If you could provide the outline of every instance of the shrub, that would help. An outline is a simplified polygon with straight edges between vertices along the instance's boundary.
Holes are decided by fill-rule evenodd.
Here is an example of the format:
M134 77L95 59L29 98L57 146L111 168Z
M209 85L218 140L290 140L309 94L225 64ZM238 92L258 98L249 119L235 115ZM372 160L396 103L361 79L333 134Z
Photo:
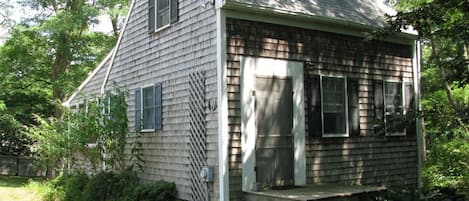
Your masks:
M70 175L62 175L52 180L41 182L32 182L27 186L39 195L43 201L170 201L177 200L177 192L175 184L162 181L144 184L138 183L137 173L129 169L119 174L111 172L101 172L90 178L83 173Z
M130 171L125 171L121 174L116 174L112 172L103 172L99 173L92 178L86 186L84 190L84 200L89 201L100 201L117 200L128 192L137 185L138 179L135 173Z
M135 187L131 193L125 195L120 201L175 201L177 198L177 192L175 184L162 181L157 182L153 183L142 184Z
M79 174L74 175L66 176L63 187L65 195L64 200L65 201L83 201L84 199L84 195L83 193L84 189L88 183L89 179L87 175L82 173Z

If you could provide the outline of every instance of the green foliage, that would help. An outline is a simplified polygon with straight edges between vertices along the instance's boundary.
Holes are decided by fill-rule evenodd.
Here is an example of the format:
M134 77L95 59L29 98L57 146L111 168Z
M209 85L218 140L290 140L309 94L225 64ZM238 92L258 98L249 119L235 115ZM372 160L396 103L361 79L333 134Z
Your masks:
M29 155L29 150L27 146L30 143L30 139L24 134L24 129L18 121L11 115L7 113L0 113L0 154L5 155L16 155L14 156L23 155Z
M64 201L80 201L84 200L82 193L84 190L89 181L89 180L88 176L82 173L78 174L76 174L67 176L66 174L66 178L63 185L63 190L65 194Z
M104 161L107 169L120 171L124 169L124 149L126 141L127 131L127 106L125 100L126 92L117 87L115 89L104 94L103 96L93 100L85 99L84 105L76 111L68 111L65 121L60 121L54 118L44 119L38 116L36 118L40 125L31 127L29 131L31 139L35 142L32 148L43 164L51 165L57 167L63 162L69 162L72 166L80 159L86 159L93 166L93 170L97 171ZM91 144L97 144L94 148L88 146ZM78 166L74 169L82 168Z
M63 201L65 197L65 194L62 188L57 184L62 183L63 183L63 178L64 177L60 176L52 180L46 181L30 181L26 188L38 195L41 199L43 201Z
M463 0L400 0L397 7L399 11L395 16L390 16L389 26L387 30L398 31L411 26L419 32L419 38L423 44L422 78L422 104L425 126L427 155L424 171L424 180L426 188L432 188L438 186L445 186L454 188L463 193L469 198L468 188L469 184L469 168L468 163L469 151L469 11L469 1Z
M60 162L66 155L70 149L70 145L67 140L69 136L61 134L66 130L64 123L54 118L45 119L37 115L36 114L36 119L39 125L28 128L28 135L34 142L31 146L31 151L40 159L38 162L40 166L47 167L53 167L57 168Z
M432 139L432 143L427 152L429 160L428 159L424 173L424 178L428 186L441 186L455 188L460 192L466 194L469 198L469 143L466 141L449 139L445 136L432 136L436 139Z
M173 183L169 183L162 181L158 181L158 182L143 184L137 186L129 193L119 200L122 201L173 201L177 200L177 194L176 185Z
M121 197L123 197L126 193L130 192L132 188L136 185L138 180L136 174L131 172L125 172L122 174L118 175L114 173L110 172L102 172L94 176L87 185L84 190L84 200L89 201L93 200L94 201L98 201L117 200Z
M62 175L52 180L44 182L31 182L28 186L28 188L39 194L43 199L43 201L171 201L176 200L177 192L175 184L162 181L151 183L138 183L137 173L128 169L119 174L111 172L101 172L90 178L83 174Z

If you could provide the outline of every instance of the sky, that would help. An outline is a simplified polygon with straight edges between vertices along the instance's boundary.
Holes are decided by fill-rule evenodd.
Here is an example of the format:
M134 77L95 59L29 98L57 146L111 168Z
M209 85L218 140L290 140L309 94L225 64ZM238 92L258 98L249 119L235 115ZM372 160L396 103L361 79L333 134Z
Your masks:
M0 3L6 3L12 6L12 7L9 11L8 16L10 16L10 18L16 22L20 22L23 18L24 19L34 16L33 15L38 12L30 8L24 7L18 4L18 0L0 0ZM99 24L91 26L91 30L94 31L102 32L106 33L110 33L112 32L112 28L110 20L105 16L98 16ZM8 27L4 27L0 26L0 44L2 44L9 34L8 33L9 30ZM5 12L2 10L0 10L0 12ZM0 16L0 20L2 20L1 18Z

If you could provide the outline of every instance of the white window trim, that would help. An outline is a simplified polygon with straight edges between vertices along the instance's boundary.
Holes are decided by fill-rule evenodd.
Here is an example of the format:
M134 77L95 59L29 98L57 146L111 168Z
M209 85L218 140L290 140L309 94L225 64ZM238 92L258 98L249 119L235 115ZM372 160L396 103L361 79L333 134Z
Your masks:
M350 136L349 131L349 123L348 104L348 100L347 77L345 76L337 76L325 75L321 75L320 77L321 107L321 116L322 136L323 138L344 137L348 137ZM344 83L344 87L345 111L345 125L346 123L345 129L345 133L330 133L326 134L324 130L324 100L323 102L324 97L323 82L323 77L334 78L339 78L343 79Z
M405 96L405 83L407 83L407 82L399 80L383 80L383 90L382 88L383 94L384 118L384 128L385 136L406 136L406 128L404 128L403 132L394 132L390 133L386 132L387 119L386 118L386 98L385 93L386 87L386 83L400 83L401 85L401 103L403 116L404 118L406 114L405 101L406 97Z
M143 89L147 88L152 87L154 94L155 86L154 84L149 84L151 85L143 85L140 89L140 102L141 100L140 107L141 107L140 112L141 125L142 129L141 128L140 132L143 133L155 132L157 130L154 128L148 128L144 129L144 121L143 117L144 113L144 96ZM155 94L152 95L155 96ZM154 127L156 127L155 124Z
M168 11L169 16L169 20L168 24L166 24L160 27L158 27L158 0L155 0L155 13L154 17L155 17L154 21L155 23L154 27L155 27L154 33L159 32L170 27L171 25L171 16L172 2L171 0L167 0L169 1L169 13Z

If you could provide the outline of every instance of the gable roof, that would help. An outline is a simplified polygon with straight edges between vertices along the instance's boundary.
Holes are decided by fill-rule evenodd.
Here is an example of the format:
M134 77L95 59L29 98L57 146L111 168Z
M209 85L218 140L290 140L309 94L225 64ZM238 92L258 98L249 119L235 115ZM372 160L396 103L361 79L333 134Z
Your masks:
M113 55L114 49L112 49L108 54L101 62L92 72L88 74L88 76L67 100L66 102L62 103L62 105L66 107L70 107L72 105L76 102L77 102L76 99L81 99L76 96L82 93L88 95L94 95L99 93L100 92L100 88L105 76L106 71L110 63L111 57Z
M386 23L386 19L385 14L392 15L397 12L384 0L225 0L228 5L238 5L267 10L272 10L276 12L300 15L306 15L325 19L334 20L357 24L374 27L383 27Z

